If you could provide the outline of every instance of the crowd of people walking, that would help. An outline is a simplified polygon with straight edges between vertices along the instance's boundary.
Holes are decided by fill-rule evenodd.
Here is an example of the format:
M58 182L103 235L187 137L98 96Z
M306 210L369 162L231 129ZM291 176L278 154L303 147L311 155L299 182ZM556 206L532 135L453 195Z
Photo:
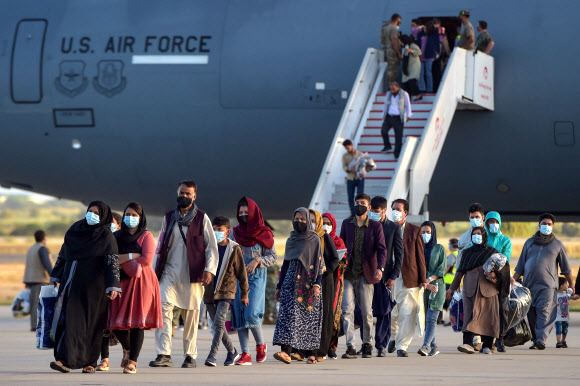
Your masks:
M463 309L463 339L457 350L464 353L506 351L501 341L506 332L506 321L500 307L510 290L510 284L524 276L523 285L531 290L533 304L527 316L533 333L533 349L545 350L547 337L556 323L559 347L566 347L568 311L562 304L575 296L572 277L564 245L552 232L556 218L548 213L539 217L538 231L526 242L511 278L509 261L513 252L510 239L502 233L500 213L486 212L479 203L467 208L471 227L451 246L458 245L458 253L447 256L438 239L436 225L428 220L417 226L407 221L408 201L399 198L390 203L391 219L387 218L388 201L383 197L359 193L354 199L354 215L344 220L337 236L337 221L333 215L300 206L291 216L293 229L287 241L276 293L279 312L272 343L280 348L272 357L286 364L301 360L313 365L328 358L336 359L339 337L345 334L346 346L343 359L368 358L373 356L384 357L396 351L397 357L405 357L416 331L424 338L418 355L433 357L439 353L436 335L439 315L454 292L462 287ZM54 267L45 267L44 234L38 233L30 255L38 254L40 263L30 263L27 278L37 269L39 277L50 274L50 284L59 287L53 327L55 348L51 368L64 373L78 368L87 373L110 370L109 343L119 341L123 351L123 373L135 374L146 330L155 330L156 358L148 364L152 367L173 367L171 347L173 311L178 307L184 320L182 368L197 367L197 330L201 303L205 303L212 325L213 340L204 365L215 366L220 343L228 351L224 365L251 365L250 331L256 343L255 360L259 364L267 359L267 345L262 331L266 286L266 268L277 263L272 230L266 225L257 203L245 196L237 204L238 226L231 227L229 217L219 216L212 219L196 205L197 185L190 180L179 183L176 209L164 215L157 245L148 229L144 207L135 202L128 203L119 222L112 233L113 213L106 204L97 200L88 205L85 218L73 224L66 234ZM226 326L227 314L240 339L240 351L231 343ZM356 349L355 323L360 325L361 350ZM558 280L558 268L565 278Z

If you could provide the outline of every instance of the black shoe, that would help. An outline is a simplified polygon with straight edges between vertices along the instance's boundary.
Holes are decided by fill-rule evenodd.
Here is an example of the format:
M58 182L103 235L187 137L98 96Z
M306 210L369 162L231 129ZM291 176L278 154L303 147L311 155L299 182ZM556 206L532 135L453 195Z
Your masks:
M537 349L536 343L534 343L528 348L531 350L537 350L538 348Z
M392 147L390 145L389 147L385 147L380 151L382 152L386 152L391 151Z
M364 348L364 344L363 344L360 349L360 350L356 352L357 356L359 356L363 355Z
M563 342L557 342L556 347L557 348L563 348L562 343Z
M391 340L388 345L388 350L387 348L388 353L393 353L395 350L395 341L393 340Z
M561 344L562 342L562 348L568 348L566 341L562 341Z
M184 368L194 368L197 366L194 358L188 355L185 359L181 367Z
M167 355L163 355L159 354L155 360L150 362L149 365L151 367L172 367L173 365L171 358L171 356Z
M408 357L408 355L406 351L404 350L397 350L397 357Z
M538 350L544 350L545 348L545 344L542 342L536 342L536 346Z
M495 347L497 348L497 352L506 352L506 348L503 342L503 340L499 339L495 341Z
M371 344L367 343L365 344L363 344L363 350L362 357L365 358L372 358L372 354L373 348Z
M387 350L384 348L380 348L377 353L377 357L386 357L387 353Z
M333 347L329 349L328 353L328 357L331 359L337 359L336 349L337 348Z
M352 346L348 346L346 351L345 354L342 355L342 359L356 359L357 357L356 351L354 347Z

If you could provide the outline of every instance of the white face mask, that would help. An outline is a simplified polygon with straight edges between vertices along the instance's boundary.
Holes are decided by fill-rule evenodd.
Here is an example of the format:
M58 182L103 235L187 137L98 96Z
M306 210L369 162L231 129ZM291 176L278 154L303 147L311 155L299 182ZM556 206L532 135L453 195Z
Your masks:
M331 225L323 225L323 229L326 230L326 231L329 235L331 233L333 228L332 227Z
M393 210L392 213L392 220L395 222L400 222L403 217L403 213L397 210Z

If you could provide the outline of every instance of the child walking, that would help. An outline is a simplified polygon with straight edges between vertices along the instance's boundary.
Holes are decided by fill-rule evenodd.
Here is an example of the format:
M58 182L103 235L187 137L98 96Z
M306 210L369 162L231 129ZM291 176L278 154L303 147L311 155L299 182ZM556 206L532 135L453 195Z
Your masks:
M569 318L569 302L572 293L572 289L568 288L568 281L563 277L559 277L559 289L557 295L557 316L555 325L556 329L557 341L556 348L567 348L566 337L568 332Z
M219 252L219 260L216 275L210 283L206 286L203 299L214 327L213 338L210 352L205 362L206 366L216 366L216 357L221 340L228 352L224 366L233 366L240 356L230 340L225 327L227 313L235 298L238 280L241 291L241 301L244 306L248 306L249 285L241 247L234 241L228 238L230 231L230 223L227 217L215 217L212 222Z

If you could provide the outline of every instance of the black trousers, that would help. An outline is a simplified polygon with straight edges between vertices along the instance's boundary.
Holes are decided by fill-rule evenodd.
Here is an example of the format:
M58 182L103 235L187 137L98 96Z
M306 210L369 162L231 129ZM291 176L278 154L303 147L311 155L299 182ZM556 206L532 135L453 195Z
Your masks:
M102 338L101 347L101 359L109 358L109 337L104 337Z
M129 350L129 360L137 362L143 343L144 339L144 330L140 329L132 329L130 330L115 330L115 335L121 344L124 350Z
M404 124L402 121L400 116L393 116L387 114L382 125L381 134L383 138L385 148L390 149L391 147L389 136L389 132L392 127L394 129L395 137L395 147L394 154L395 158L399 157L401 151L402 145L403 130Z
M403 90L407 91L408 92L410 96L415 96L421 93L418 87L418 79L409 79L407 82L403 83Z
M486 348L492 349L494 338L493 336L485 336L481 335L482 343L482 348L488 347ZM463 333L463 343L466 344L473 345L473 342L475 335L474 333L467 331Z

